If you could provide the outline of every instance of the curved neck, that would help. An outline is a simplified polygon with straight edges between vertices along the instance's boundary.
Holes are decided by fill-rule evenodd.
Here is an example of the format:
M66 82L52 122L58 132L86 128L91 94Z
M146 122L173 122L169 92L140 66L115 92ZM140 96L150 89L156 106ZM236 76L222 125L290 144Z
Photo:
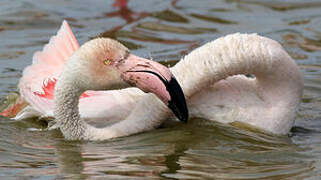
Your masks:
M72 73L72 71L63 71L57 82L55 89L54 104L55 102L54 115L59 127L65 138L71 140L104 140L116 137L119 137L141 132L151 130L160 125L170 112L166 106L153 94L146 94L139 102L132 111L130 115L124 120L111 126L103 128L97 128L88 124L80 117L78 103L79 105L79 99L82 93L90 89L90 85L84 81L85 79L81 73Z
M78 106L79 100L80 95L85 91L77 85L80 83L76 83L75 77L72 77L72 75L65 75L66 73L62 73L62 74L57 82L55 89L54 103L55 105L54 111L54 115L63 135L68 139L83 139L85 135L87 124L82 120L80 118Z
M288 97L289 103L298 103L302 94L303 81L299 69L295 63L291 58L276 41L253 34L249 35L243 34L233 34L218 39L212 42L208 43L192 52L179 62L171 69L182 87L185 95L188 98L201 89L220 80L224 79L230 76L241 74L251 74L255 75L259 92L267 102L274 102L278 99L277 94L284 96L291 96L293 100L289 97ZM298 97L293 98L293 96L300 96ZM185 71L189 69L191 71Z

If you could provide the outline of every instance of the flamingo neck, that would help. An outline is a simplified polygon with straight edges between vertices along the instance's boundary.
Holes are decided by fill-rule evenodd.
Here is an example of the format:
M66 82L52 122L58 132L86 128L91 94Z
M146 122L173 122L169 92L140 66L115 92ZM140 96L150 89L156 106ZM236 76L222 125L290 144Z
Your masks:
M251 82L253 92L248 95L256 95L260 101L254 102L250 102L253 106L245 108L243 102L236 99L231 107L235 109L233 117L238 121L244 121L256 127L259 127L265 130L279 134L286 134L290 129L294 122L296 112L299 106L303 91L303 79L298 67L292 59L276 41L253 34L249 35L243 34L233 34L218 39L212 42L208 43L192 52L179 62L171 69L181 86L188 101L194 95L222 80L234 75L244 75L251 74L255 76L255 80L240 76L243 81ZM251 120L257 113L261 114L262 118ZM247 116L249 120L243 118Z
M253 34L249 35L237 33L220 38L212 42L206 44L196 49L179 62L171 69L173 73L177 78L184 91L185 96L188 98L204 88L230 76L242 74L246 75L251 74L255 75L257 82L258 89L262 91L262 96L266 97L266 101L274 102L279 99L278 95L284 96L289 95L288 101L293 100L297 105L302 93L303 80L299 69L295 63L291 58L276 41ZM281 94L285 92L287 94Z
M54 99L55 105L54 114L56 118L57 123L58 123L62 133L68 139L83 139L87 130L87 125L80 117L78 106L79 100L80 95L84 92L84 89L80 88L74 79L76 78L69 78L72 76L61 76L57 82L55 89L55 95Z

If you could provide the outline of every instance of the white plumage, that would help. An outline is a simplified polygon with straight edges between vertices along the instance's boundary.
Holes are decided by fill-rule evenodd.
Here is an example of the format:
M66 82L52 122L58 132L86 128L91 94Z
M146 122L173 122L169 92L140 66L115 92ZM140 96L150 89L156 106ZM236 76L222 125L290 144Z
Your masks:
M191 117L199 117L223 123L240 122L245 123L265 131L277 134L284 134L288 133L293 124L303 91L303 79L298 67L294 61L276 41L254 34L247 35L238 33L223 37L208 43L194 50L177 63L171 70L179 82L185 94ZM79 99L79 113L82 118L94 121L114 123L112 137L122 136L154 129L170 117L170 111L153 95L145 94L136 88L127 88L127 89L107 91L97 93L90 91L94 95L88 98ZM27 101L31 104L26 110L17 115L16 119L21 119L32 116L53 116L53 108L50 104L43 108L37 108L32 101ZM255 77L244 76L250 74Z
M299 69L294 61L276 41L254 34L247 35L238 33L223 37L199 47L185 57L171 69L179 81L185 93L190 111L191 117L200 117L224 123L239 122L246 123L263 130L277 134L284 134L288 133L294 122L296 114L301 98L303 90L303 79ZM244 75L254 74L255 78L249 78Z

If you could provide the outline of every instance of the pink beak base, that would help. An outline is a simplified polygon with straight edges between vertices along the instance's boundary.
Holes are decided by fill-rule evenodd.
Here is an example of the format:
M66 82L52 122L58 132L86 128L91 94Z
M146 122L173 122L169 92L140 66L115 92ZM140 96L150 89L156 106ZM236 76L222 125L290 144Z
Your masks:
M187 121L188 117L188 111L185 98L182 90L180 86L168 68L154 61L146 59L130 54L122 63L118 68L122 71L122 78L127 82L132 85L137 87L147 93L149 92L153 93L164 103L170 108L179 119L183 121Z

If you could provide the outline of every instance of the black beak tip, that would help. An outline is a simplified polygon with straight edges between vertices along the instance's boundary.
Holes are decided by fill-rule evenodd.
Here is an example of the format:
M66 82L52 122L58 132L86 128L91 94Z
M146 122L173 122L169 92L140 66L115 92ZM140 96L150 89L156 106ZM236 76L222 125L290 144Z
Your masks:
M171 97L171 100L168 102L168 106L173 112L180 121L187 122L188 120L188 109L186 103L185 97L183 92L179 84L175 78L175 77L172 76L166 87Z
M185 122L185 124L188 120L188 112L187 108L183 107L185 106L178 107L178 104L177 103L173 103L171 100L168 105L168 106L179 120Z
M187 122L188 118L188 109L186 103L185 97L183 92L182 89L177 81L174 76L171 76L170 80L169 81L165 79L157 73L156 73L152 71L146 71L142 70L140 71L127 71L130 72L139 72L150 73L156 76L163 82L166 87L167 90L170 95L170 100L168 103L168 107L171 109L178 119L184 122Z

